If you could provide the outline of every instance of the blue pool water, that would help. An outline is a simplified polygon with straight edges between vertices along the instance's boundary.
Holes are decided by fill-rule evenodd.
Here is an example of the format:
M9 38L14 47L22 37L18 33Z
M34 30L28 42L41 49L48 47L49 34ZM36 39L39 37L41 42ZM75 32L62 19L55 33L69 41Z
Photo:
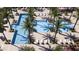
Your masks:
M28 31L26 31L23 27L24 21L26 20L27 16L27 14L20 14L20 15L19 19L17 23L12 25L12 28L15 30L14 35L12 40L12 44L27 44L29 41L28 35ZM49 29L50 27L54 27L54 25L49 23L47 20L48 19L42 19L44 20L38 19L40 20L36 19L35 20L34 22L33 22L35 26L34 27L37 31L38 32L46 32L51 31ZM62 28L58 29L62 32L68 32L70 28L73 28L74 24L70 24L66 22L62 22L62 24L66 24L64 26L64 28Z
M64 21L60 23L64 25L64 27L59 29L61 33L62 32L67 32L74 27L74 24L70 23L66 22L68 21Z
M51 30L48 28L53 27L54 27L54 25L49 23L47 20L48 19L39 20L41 19L37 20L39 19L34 19L36 20L36 24L35 28L37 31L38 32L47 32ZM64 27L59 29L60 32L68 32L72 27L73 29L74 24L68 23L67 21L63 21L60 23L64 25Z
M63 26L69 28L73 28L74 24L70 23L66 22L68 21L63 21L61 24L65 25Z
M49 28L52 27L52 23L51 25L47 20L48 19L39 20L35 19L36 23L35 30L36 28L37 32L46 32L50 31Z
M15 30L14 35L12 40L12 44L24 44L28 43L28 39L29 41L28 36L28 31L27 31L23 28L23 24L27 17L27 15L25 14L21 14L17 23L13 25L12 26L13 29Z

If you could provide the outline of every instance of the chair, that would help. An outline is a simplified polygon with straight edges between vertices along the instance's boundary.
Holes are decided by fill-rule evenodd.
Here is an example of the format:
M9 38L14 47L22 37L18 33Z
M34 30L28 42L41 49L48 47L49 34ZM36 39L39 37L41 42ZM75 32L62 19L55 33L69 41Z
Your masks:
M39 40L39 41L40 46L43 42L43 40Z
M47 40L44 40L44 44L47 44Z
M34 44L38 44L38 40L35 40Z

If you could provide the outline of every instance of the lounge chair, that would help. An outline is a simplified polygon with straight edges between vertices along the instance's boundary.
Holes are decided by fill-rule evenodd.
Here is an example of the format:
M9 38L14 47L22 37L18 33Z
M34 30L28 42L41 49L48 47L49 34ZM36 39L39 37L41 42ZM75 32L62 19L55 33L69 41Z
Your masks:
M50 40L47 40L47 44L50 44Z
M43 42L43 40L39 40L39 41L40 46Z
M38 44L39 43L38 40L35 40L34 44Z
M48 41L46 40L44 40L44 44L47 44Z

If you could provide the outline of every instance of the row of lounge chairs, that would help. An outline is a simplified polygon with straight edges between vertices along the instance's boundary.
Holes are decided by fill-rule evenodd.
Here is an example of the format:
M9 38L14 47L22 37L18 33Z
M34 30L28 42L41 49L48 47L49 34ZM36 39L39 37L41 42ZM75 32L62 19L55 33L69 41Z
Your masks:
M50 44L50 40L37 40L33 43L36 44L44 44L42 45L46 44Z
M72 44L75 44L74 41L66 40L62 40L64 41L57 41L57 44L61 45L70 44L68 45ZM43 45L47 44L50 44L50 40L37 40L33 43L36 44L45 44Z

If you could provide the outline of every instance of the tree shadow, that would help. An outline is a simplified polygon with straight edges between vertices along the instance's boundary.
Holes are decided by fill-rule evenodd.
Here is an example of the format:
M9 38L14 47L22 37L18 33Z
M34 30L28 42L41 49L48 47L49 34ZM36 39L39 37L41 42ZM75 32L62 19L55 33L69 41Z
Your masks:
M76 37L76 35L72 35L70 32L70 34L66 33L66 35L61 33L60 34L66 37L64 38L66 39L75 40L73 41L79 40L79 37Z
M0 39L3 41L6 39L2 36L0 36Z
M42 37L46 39L43 40L49 39L51 41L49 42L54 42L54 39L58 40L56 38L58 37L54 38L54 36L50 36L52 35L47 33L46 35L38 32L37 33L44 36Z
M48 40L53 41L54 37L54 36L49 35L51 34L47 34L42 37L46 38L43 40L50 39Z
M23 36L24 35L18 34L16 35L18 35L26 39L28 38Z
M43 49L40 49L43 48L45 51L52 51L49 45L49 48L44 47L44 45L42 46L38 44L34 44L36 45L40 47L41 47L41 48L38 48L41 50Z

